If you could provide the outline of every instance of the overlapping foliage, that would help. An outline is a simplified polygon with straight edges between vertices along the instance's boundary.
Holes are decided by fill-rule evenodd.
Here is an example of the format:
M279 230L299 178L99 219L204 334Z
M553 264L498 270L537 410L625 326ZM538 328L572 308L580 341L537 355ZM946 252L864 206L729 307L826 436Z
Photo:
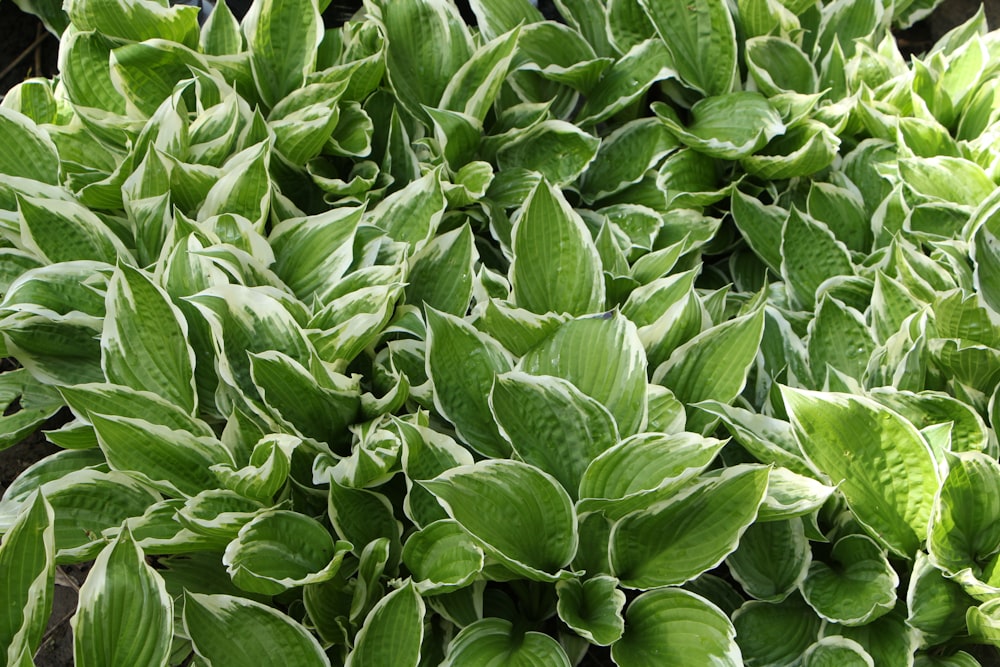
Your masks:
M73 622L78 665L250 665L268 659L290 665L572 665L607 646L616 665L976 665L963 644L1000 644L1000 471L995 430L1000 348L1000 33L987 33L982 13L907 63L888 30L929 7L867 0L578 0L557 2L564 22L547 21L525 0L473 0L477 25L469 28L449 0L370 0L361 19L324 31L315 0L258 0L241 23L221 3L203 27L195 9L142 0L68 0L58 81L26 80L0 105L0 331L6 352L24 368L0 376L7 413L0 423L8 447L67 405L74 419L46 436L63 449L25 471L0 501L0 648L10 664L30 665L48 615L56 566L96 559Z

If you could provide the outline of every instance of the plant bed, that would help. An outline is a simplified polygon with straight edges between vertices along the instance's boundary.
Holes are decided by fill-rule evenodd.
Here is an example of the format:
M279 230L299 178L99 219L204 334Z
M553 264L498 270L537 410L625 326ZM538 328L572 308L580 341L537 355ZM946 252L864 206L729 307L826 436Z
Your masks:
M446 0L383 0L341 27L326 28L315 1L257 2L240 22L221 4L203 26L195 9L141 0L69 0L58 80L33 78L13 88L0 107L0 193L0 352L24 367L2 374L5 448L47 421L44 437L56 447L7 486L0 504L0 578L7 588L0 647L14 664L28 664L45 637L56 583L82 582L72 624L76 664L456 665L989 665L1000 640L1000 470L995 424L1000 366L1000 42L981 12L907 60L890 31L930 10L929 3L667 1L557 2L558 23L520 0L472 1L473 26Z

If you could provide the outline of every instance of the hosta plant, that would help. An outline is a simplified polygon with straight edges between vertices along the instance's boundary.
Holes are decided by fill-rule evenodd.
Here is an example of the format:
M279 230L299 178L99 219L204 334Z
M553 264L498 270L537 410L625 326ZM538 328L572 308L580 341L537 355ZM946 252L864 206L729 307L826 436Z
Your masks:
M62 564L94 561L72 624L77 665L577 665L856 665L968 667L1000 640L1000 468L995 425L1000 357L1000 33L989 33L981 13L908 61L889 32L931 5L870 0L557 0L561 21L546 20L527 0L472 0L473 26L449 0L369 0L355 21L326 30L316 0L258 0L240 22L221 1L203 26L196 9L148 0L67 0L58 80L25 80L0 104L0 330L3 352L20 366L2 375L1 447L12 445L57 413L67 418L45 436L62 449L24 471L0 500L0 647L10 665L30 665L49 617L55 573Z

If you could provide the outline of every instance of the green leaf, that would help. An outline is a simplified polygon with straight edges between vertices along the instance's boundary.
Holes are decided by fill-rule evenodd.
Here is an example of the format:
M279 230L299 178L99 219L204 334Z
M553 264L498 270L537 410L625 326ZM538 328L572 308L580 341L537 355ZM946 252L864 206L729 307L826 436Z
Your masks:
M936 424L950 423L950 432L951 452L980 451L986 449L989 436L985 422L972 406L944 393L928 391L922 391L917 393L876 388L869 393L870 397L897 412L921 430Z
M240 215L251 221L257 231L262 231L271 205L271 181L269 175L269 166L272 153L270 140L264 140L245 149L229 158L222 167L222 175L211 187L198 211L199 222L220 214L231 214Z
M874 667L874 663L871 657L863 647L853 640L836 635L825 637L812 644L803 655L803 667Z
M556 589L558 596L557 611L560 619L578 634L594 644L601 646L611 645L621 637L625 629L625 622L622 614L626 601L625 593L617 588L618 581L613 576L599 575L586 580L572 579L557 582Z
M814 305L821 284L829 278L854 275L855 271L848 249L837 240L827 226L793 207L782 230L781 255L781 272L798 301L807 307Z
M223 594L207 595L189 592L184 595L183 623L186 632L191 639L195 653L206 663L215 667L235 667L254 663L278 649L285 664L305 667L317 666L329 667L330 662L317 640L299 623L275 609L247 599Z
M686 127L682 126L675 111L665 103L654 103L653 110L659 118L682 143L695 150L719 159L736 160L755 153L774 137L784 133L785 126L777 112L760 93L742 91L706 98L696 103L691 110L691 123Z
M647 93L654 83L676 77L671 56L662 40L653 38L633 45L623 57L606 70L602 78L591 90L577 116L576 123L582 127L589 127L609 119L627 108Z
M965 620L967 609L977 603L962 589L958 583L946 577L944 573L933 564L928 556L922 552L918 552L907 589L906 598L908 612L906 624L919 631L924 642L928 644L941 644L956 635L966 632Z
M749 38L746 43L746 55L749 72L759 88L765 95L774 96L784 92L812 93L817 91L817 74L811 62L799 46L793 42L777 36L769 35Z
M740 161L741 165L749 174L770 180L778 180L809 176L829 167L837 156L840 140L829 126L816 120L805 120L788 127L786 133L774 139L762 149L753 155L744 158Z
M489 399L490 407L502 434L520 459L550 474L558 480L571 497L575 499L585 470L592 460L618 441L618 430L613 416L599 403L583 393L568 381L548 376L534 376L519 372L509 372L496 377Z
M513 364L507 352L491 338L477 331L462 319L427 308L427 374L434 383L434 404L439 413L454 424L459 437L484 455L501 457L508 455L510 448L500 435L489 408L488 396L496 375L511 370ZM464 360L460 365L454 362L458 359Z
M519 632L510 621L500 618L489 617L480 619L463 628L448 645L446 658L440 667L471 667L490 664L501 664L511 667L570 667L571 663L561 645L554 638L542 633L533 631Z
M443 92L439 107L443 109L461 112L477 119L480 123L484 121L497 96L510 68L514 52L520 33L520 28L514 28L491 40L478 49L458 70L451 79Z
M842 636L859 644L870 657L874 665L909 664L917 647L916 633L905 624L905 615L898 606L897 609L865 625L856 627L840 626L828 623L823 625L821 632L822 637Z
M571 320L563 324L550 336L525 354L518 364L517 370L536 375L551 375L568 380L584 393L604 405L616 419L621 437L626 437L642 430L647 418L646 393L646 359L634 325L617 311L607 315Z
M514 256L510 271L510 276L516 305L539 314L549 312L583 315L601 310L604 304L603 281L600 271L600 259L592 237L579 215L571 208L560 190L543 179L529 195L513 228L512 245Z
M554 478L532 466L516 461L499 459L484 461L447 470L431 480L418 482L436 496L451 517L480 542L486 552L523 577L543 581L552 581L560 578L559 570L569 564L576 552L578 543L576 517L570 497Z
M6 414L0 417L0 451L17 444L39 428L62 407L63 401L56 390L35 380L25 368L0 373L0 405Z
M673 392L678 399L689 406L687 429L696 432L707 432L717 420L706 412L690 407L695 403L705 400L711 400L730 405L744 388L750 368L757 355L764 329L764 308L759 308L752 312L707 329L674 350L668 360L659 366L653 374L653 382L664 385Z
M928 550L935 564L951 576L962 574L960 582L969 575L975 578L988 578L982 567L1000 547L1000 526L997 515L1000 504L1000 464L991 456L974 451L948 456L949 469L938 496L934 501L928 537Z
M724 426L738 443L759 461L763 463L774 463L799 473L810 472L802 456L789 423L773 417L713 401L703 401L693 405L719 418Z
M274 226L269 238L275 257L274 271L291 290L301 299L307 299L315 294L323 302L327 294L337 287L341 279L348 270L353 259L352 243L357 226L363 216L363 208L341 207L316 215L285 220Z
M813 370L815 386L823 386L829 367L841 372L860 382L876 346L870 329L858 311L825 294L818 305L815 318L810 322L808 330L808 344L809 360Z
M156 394L107 383L92 383L63 387L59 390L65 401L79 418L85 422L89 423L91 415L111 415L133 419L141 419L153 424L164 426L172 430L185 431L197 436L213 437L214 433L208 425Z
M384 494L364 489L357 489L344 486L331 477L328 504L328 512L333 526L338 536L353 545L352 552L363 558L363 551L378 540L385 540L386 560L390 569L394 569L400 560L401 548L402 523L395 518L391 503Z
M967 623L970 635L983 642L995 646L1000 645L1000 602L995 599L978 606L970 608L967 613Z
M410 183L384 200L364 217L364 222L379 227L393 240L405 242L415 245L424 243L434 235L447 207L441 181L441 174L439 170L433 170Z
M737 667L743 664L741 652L735 640L736 633L731 622L719 608L698 595L677 588L666 588L643 593L633 600L626 611L626 626L624 636L611 647L612 658L619 667L642 667L655 664L664 667L678 667L696 664L711 664L720 667Z
M347 429L357 418L360 406L360 391L357 380L332 372L315 362L313 372L287 355L276 351L268 351L250 355L250 372L264 402L279 418L305 437L333 444L341 442L345 439Z
M598 456L588 467L580 483L580 499L577 508L580 513L601 511L611 519L618 519L633 511L646 508L660 500L674 496L678 490L709 466L725 442L688 433L679 433L672 435L653 433L640 433L627 438Z
M674 66L681 79L691 87L707 96L722 95L732 91L737 82L737 43L735 26L727 4L721 0L697 0L693 4L680 0L638 0L673 56Z
M458 523L450 519L443 519L430 523L409 536L403 548L402 557L404 563L414 578L414 588L422 595L437 595L464 587L472 583L474 579L483 569L485 562L484 552L462 528Z
M439 311L461 317L467 312L474 288L473 278L475 262L478 258L471 227L467 224L455 230L437 235L425 246L411 257L411 266L408 283L405 289L406 301L415 305L425 304Z
M205 54L220 56L237 54L244 50L244 40L239 23L226 3L222 2L210 13L208 18L204 23L200 32L199 44Z
M109 284L107 300L108 307L101 338L103 367L109 382L157 394L190 413L195 412L196 402L193 369L195 361L193 351L187 341L187 323L178 308L172 304L167 294L140 270L119 264Z
M217 439L176 430L140 419L109 415L90 414L90 419L97 434L98 441L112 468L137 475L151 486L171 495L182 495L192 496L204 490L215 488L219 483L217 478L209 469L213 464L232 463L232 455Z
M34 493L23 505L13 525L4 535L0 551L0 592L5 603L0 616L0 655L6 655L11 665L19 653L25 652L29 657L38 649L52 608L55 567L55 546L53 509L41 493Z
M80 591L77 612L71 619L74 641L74 663L82 667L116 665L168 665L173 631L173 600L167 592L163 579L152 566L145 562L143 551L137 546L128 530L123 530L115 541L102 550Z
M931 511L932 501L940 485L937 468L930 448L918 430L901 416L867 398L830 392L814 392L783 387L781 391L799 444L810 465L839 486L856 517L876 541L903 557L912 557L923 541Z
M835 493L836 487L826 485L809 476L801 475L781 467L772 467L770 472L767 495L758 513L758 522L779 521L795 517L804 517L821 509L826 501Z
M740 539L737 550L728 556L726 562L733 576L748 594L756 599L768 602L780 602L788 597L799 585L806 575L811 556L802 521L796 518L786 520L757 522L748 527Z
M497 164L501 170L516 169L526 169L539 172L547 181L557 186L565 185L575 180L595 158L600 144L600 139L579 129L575 125L559 120L546 120L523 131L516 132L512 138L504 144L497 154Z
M416 667L420 660L424 629L425 605L412 582L407 581L402 586L381 599L370 611L356 637L354 649L345 663L345 667L379 667L383 665L398 665L402 667Z
M683 583L713 568L736 549L740 537L755 518L767 488L767 469L762 467L736 467L727 469L717 478L706 480L648 508L629 515L614 524L611 535L610 553L612 569L625 587L644 589Z
M198 27L197 20L198 12L192 7L168 7L157 2L149 0L130 2L123 0L72 0L65 4L65 9L75 28L85 31L92 30L112 37L139 42L150 39L161 38L193 47L197 43Z
M641 118L626 123L603 139L594 160L580 178L581 191L586 201L592 202L621 191L627 186L640 181L645 173L678 146L678 142L664 124L653 118Z
M737 635L737 639L746 665L794 665L800 660L805 650L817 640L822 620L813 614L799 596L793 596L777 604L753 600L745 603L731 616Z
M830 556L834 564L816 560L810 564L808 574L801 586L803 597L819 616L829 621L849 626L866 624L892 610L896 602L896 588L900 579L888 561L886 554L873 540L863 535L847 535L834 543Z
M376 18L383 29L386 41L386 63L389 80L400 102L409 113L418 118L424 118L422 107L437 107L447 87L461 67L471 59L473 54L467 27L453 4L436 2L432 0L378 0ZM495 36L517 26L516 22L498 31Z
M292 2L277 2L273 0L264 0L253 3L242 23L242 29L246 39L254 81L263 102L268 106L273 106L288 94L301 86L307 77L315 68L316 48L323 37L323 23L315 0L296 0Z
M474 461L471 453L448 436L432 429L400 421L395 421L403 442L401 461L402 468L406 475L408 492L404 505L404 510L409 518L418 526L422 527L447 516L434 497L422 486L414 485L412 481L430 479L451 468L463 465L471 465Z
M53 185L59 184L59 157L56 146L45 132L38 127L35 122L21 113L4 107L0 107L0 140L8 148L0 159L0 173L7 176L25 178Z
M41 199L26 197L18 197L18 212L21 219L20 242L24 248L49 263L80 260L92 260L114 265L118 257L128 258L129 254L122 242L96 214L76 202Z
M1000 190L995 190L992 195L983 201L976 210L969 221L969 229L973 230L972 239L973 245L971 255L975 265L975 281L984 301L996 312L1000 312L1000 283L997 278L1000 274L1000 254L998 236L1000 232Z
M351 547L347 542L335 542L326 527L310 517L296 512L284 510L272 510L259 514L241 528L238 535L227 547L222 559L234 583L241 589L267 595L276 595L288 589L329 580L337 574L344 556Z

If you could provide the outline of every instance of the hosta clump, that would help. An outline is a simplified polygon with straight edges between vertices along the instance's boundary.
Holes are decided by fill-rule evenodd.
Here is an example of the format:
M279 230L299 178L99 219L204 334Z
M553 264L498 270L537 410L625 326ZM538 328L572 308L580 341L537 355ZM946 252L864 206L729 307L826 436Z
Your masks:
M0 501L0 570L6 598L0 645L12 664L28 664L43 635L58 565L94 560L73 627L78 664L258 664L264 655L296 665L578 664L586 657L624 665L977 665L966 645L1000 643L997 388L1000 377L1000 170L1000 35L988 32L980 14L907 63L888 31L930 9L922 3L623 0L556 3L563 20L548 21L526 0L474 0L470 27L449 0L371 0L356 20L326 31L314 0L258 1L241 22L221 3L202 27L194 9L144 0L70 0L57 81L29 79L0 105L0 235L3 348L22 368L3 374L3 447L15 443L66 406L72 420L45 435L62 450L24 471Z

